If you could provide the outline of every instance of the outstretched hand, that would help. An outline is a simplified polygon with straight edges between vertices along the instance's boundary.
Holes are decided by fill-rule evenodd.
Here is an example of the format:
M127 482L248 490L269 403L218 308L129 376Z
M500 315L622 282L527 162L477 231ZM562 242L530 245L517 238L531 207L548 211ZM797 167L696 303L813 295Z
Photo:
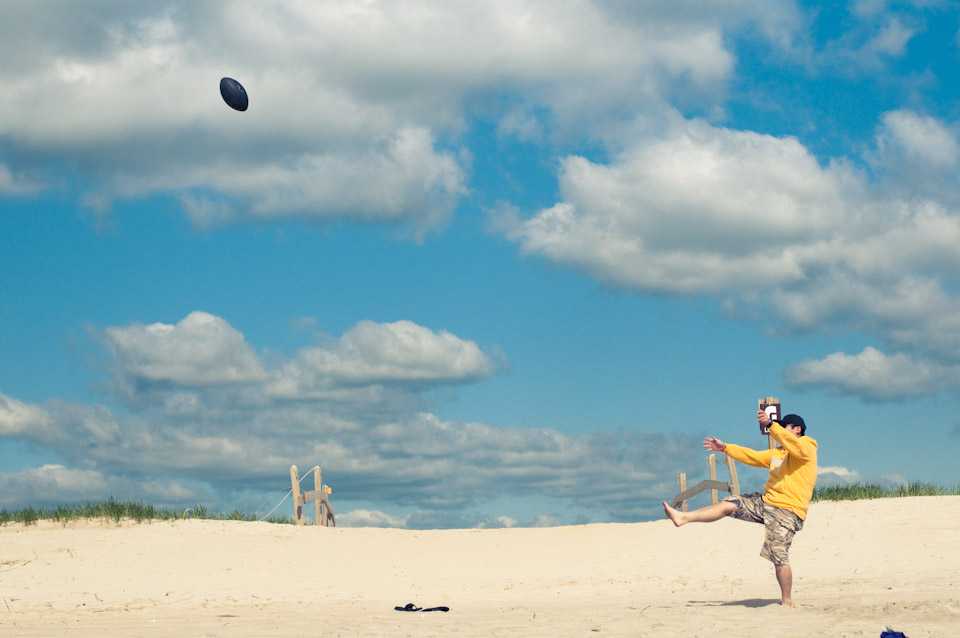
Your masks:
M720 440L715 437L709 437L704 439L703 443L703 447L708 450L713 451L721 452L725 451L726 445L723 441Z
M764 427L769 427L772 423L770 416L763 410L758 410L757 420L760 425Z

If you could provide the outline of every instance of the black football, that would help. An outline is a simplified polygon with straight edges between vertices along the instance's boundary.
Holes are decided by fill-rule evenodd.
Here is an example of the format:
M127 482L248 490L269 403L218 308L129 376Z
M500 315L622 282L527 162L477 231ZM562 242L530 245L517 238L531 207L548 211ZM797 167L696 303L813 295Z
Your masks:
M238 111L243 111L247 110L249 102L247 93L241 84L232 78L225 77L220 80L220 92L225 102L232 108Z

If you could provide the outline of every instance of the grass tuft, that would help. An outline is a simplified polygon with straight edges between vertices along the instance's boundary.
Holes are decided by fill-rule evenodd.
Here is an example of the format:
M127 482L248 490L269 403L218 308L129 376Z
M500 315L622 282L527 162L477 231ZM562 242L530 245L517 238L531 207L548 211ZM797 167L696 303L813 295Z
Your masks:
M858 483L849 485L818 488L814 490L812 501L832 501L855 500L917 496L927 496L960 495L960 486L947 487L935 484L913 482L905 484L885 487L877 484L866 484Z
M27 507L13 512L0 508L0 525L15 522L30 525L42 520L48 520L66 523L71 521L95 519L110 520L118 523L122 520L133 520L139 523L160 520L167 521L193 519L216 520L232 520L252 522L260 520L255 514L245 513L236 508L230 513L212 513L202 504L180 511L156 507L152 505L133 501L119 501L113 498L100 501L85 501L73 506L61 506L45 509ZM265 521L277 524L294 524L292 516L279 516L273 515Z
M161 520L166 521L192 519L214 520L259 521L258 517L235 508L229 513L212 513L202 503L181 512L134 501L119 501L113 498L100 501L86 501L74 506L62 506L46 509L27 507L13 512L0 508L0 525L15 522L30 525L42 520L65 522L93 519L113 520L118 523L122 520L132 520L139 522ZM923 496L960 495L960 486L943 486L935 484L913 482L896 486L885 487L877 484L857 484L817 488L813 495L812 501L834 501ZM273 515L266 522L278 524L294 524L292 516L279 516Z

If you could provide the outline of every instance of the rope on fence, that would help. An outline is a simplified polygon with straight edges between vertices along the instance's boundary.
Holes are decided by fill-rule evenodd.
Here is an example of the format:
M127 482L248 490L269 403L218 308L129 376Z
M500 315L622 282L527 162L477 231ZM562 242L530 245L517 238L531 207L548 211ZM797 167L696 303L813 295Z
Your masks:
M286 499L292 495L293 489L291 488L276 506L267 514L263 517L258 520L262 522L269 518L286 500ZM314 468L311 468L310 473L306 473L303 477L301 477L299 482L302 483L305 478L311 474L314 470L319 468L319 466L314 466Z

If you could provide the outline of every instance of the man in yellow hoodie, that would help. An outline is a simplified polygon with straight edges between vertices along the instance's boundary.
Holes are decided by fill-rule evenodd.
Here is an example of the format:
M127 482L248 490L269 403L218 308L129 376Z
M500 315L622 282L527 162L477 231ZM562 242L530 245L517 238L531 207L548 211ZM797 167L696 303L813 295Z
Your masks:
M794 608L792 597L792 570L789 564L788 553L794 534L802 528L813 492L817 475L817 441L805 436L806 425L799 415L787 415L778 422L772 422L764 411L759 409L757 419L760 424L769 428L770 436L779 446L762 452L732 444L726 444L713 436L705 439L703 445L707 450L724 452L732 459L752 466L769 468L770 473L762 494L757 493L729 497L716 504L690 512L679 511L663 503L667 517L678 527L689 522L711 522L730 516L740 519L764 524L766 532L764 544L760 554L774 564L776 577L781 590L781 605Z

